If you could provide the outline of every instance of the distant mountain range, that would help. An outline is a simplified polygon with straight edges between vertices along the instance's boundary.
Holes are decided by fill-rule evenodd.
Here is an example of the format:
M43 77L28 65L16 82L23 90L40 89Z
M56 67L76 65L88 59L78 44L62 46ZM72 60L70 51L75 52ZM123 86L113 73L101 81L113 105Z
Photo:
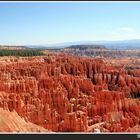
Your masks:
M95 45L93 46L97 45L104 46L109 49L110 49L127 50L125 49L129 50L134 49L140 49L140 39L135 39L133 40L127 40L111 41L103 41L105 40L101 41L81 41L67 42L54 44L38 45L31 45L19 46L13 45L15 46L9 45L0 45L0 48L14 48L14 47L27 49L28 48L43 49L61 49L69 47L73 45Z
M106 46L107 48L114 49L126 50L127 48L127 50L130 49L130 50L133 49L140 49L140 40L138 39L134 40L129 40L115 41L109 41L97 42L100 43Z
M26 45L25 47L31 48L46 49L54 49L63 48L61 49L72 46L73 45L102 45L106 47L106 48L113 49L125 50L127 49L131 50L132 49L140 49L140 39L137 39L133 40L127 40L111 41L103 41L105 40L101 41L81 41L67 42L54 44L40 45Z
M108 48L113 49L118 49L122 50L129 49L140 49L140 39L136 39L134 40L128 40L112 41L81 41L69 42L61 43L53 44L43 45L45 46L39 45L29 45L26 47L33 48L45 48L43 49L48 48L48 49L55 48L63 48L68 47L74 45L103 45Z

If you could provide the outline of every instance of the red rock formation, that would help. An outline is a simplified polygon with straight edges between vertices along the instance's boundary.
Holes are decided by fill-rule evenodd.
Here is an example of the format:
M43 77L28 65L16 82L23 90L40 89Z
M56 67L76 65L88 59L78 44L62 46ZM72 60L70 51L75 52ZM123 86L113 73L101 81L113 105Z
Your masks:
M62 54L58 55L28 58L19 58L18 62L13 61L10 63L3 63L0 66L0 107L12 113L16 111L21 118L37 125L56 132L62 131L63 132L69 131L76 132L81 132L94 131L95 126L102 131L106 132L135 131L140 131L139 127L140 121L139 117L140 115L140 102L138 98L140 95L140 88L139 86L140 82L139 71L134 69L135 70L127 71L121 67L107 66L102 60L78 57L67 56Z

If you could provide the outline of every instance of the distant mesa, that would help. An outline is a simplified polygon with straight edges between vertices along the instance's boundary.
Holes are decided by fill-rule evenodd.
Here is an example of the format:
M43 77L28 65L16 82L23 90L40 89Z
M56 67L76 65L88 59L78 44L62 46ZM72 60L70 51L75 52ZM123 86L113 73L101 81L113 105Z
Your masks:
M14 46L10 45L0 45L0 50L4 49L7 50L20 50L27 49L27 47L25 46L20 46L12 45Z
M103 45L72 45L66 48L69 49L77 49L81 50L92 49L106 49L108 48Z

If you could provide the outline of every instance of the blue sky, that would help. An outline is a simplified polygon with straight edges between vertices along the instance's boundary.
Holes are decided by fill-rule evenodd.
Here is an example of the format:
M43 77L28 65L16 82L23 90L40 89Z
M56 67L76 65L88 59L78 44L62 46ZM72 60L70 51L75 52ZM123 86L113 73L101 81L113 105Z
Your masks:
M84 2L0 2L0 44L6 45L44 45L54 43L58 43L76 41L85 41L90 40L88 41L101 40L119 40L136 39L140 39L140 2L125 2Z

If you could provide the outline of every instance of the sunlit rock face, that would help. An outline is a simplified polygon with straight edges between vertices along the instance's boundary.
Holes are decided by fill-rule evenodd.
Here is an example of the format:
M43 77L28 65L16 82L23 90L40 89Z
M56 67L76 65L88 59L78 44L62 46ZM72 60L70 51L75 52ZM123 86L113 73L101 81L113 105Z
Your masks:
M25 119L20 117L17 113L18 112L12 111L14 112L10 112L7 110L3 110L1 107L0 112L0 132L19 132L17 133L24 132L37 132L35 133L39 132L37 133L42 132L50 132L50 133L52 132L40 126L34 124L30 122L25 121Z
M60 54L56 55L26 58L6 57L0 58L1 63L0 68L0 116L4 111L5 116L1 125L0 126L0 131L4 132L19 131L43 131L66 132L95 132L99 133L104 132L140 132L140 76L139 77L140 70L135 68L130 70L124 69L121 65L119 66L109 65L102 60L88 58L76 57ZM14 128L13 126L6 127L8 118L10 124L16 123L18 128ZM26 124L22 130L21 128L24 123ZM27 127L29 122L31 127Z

